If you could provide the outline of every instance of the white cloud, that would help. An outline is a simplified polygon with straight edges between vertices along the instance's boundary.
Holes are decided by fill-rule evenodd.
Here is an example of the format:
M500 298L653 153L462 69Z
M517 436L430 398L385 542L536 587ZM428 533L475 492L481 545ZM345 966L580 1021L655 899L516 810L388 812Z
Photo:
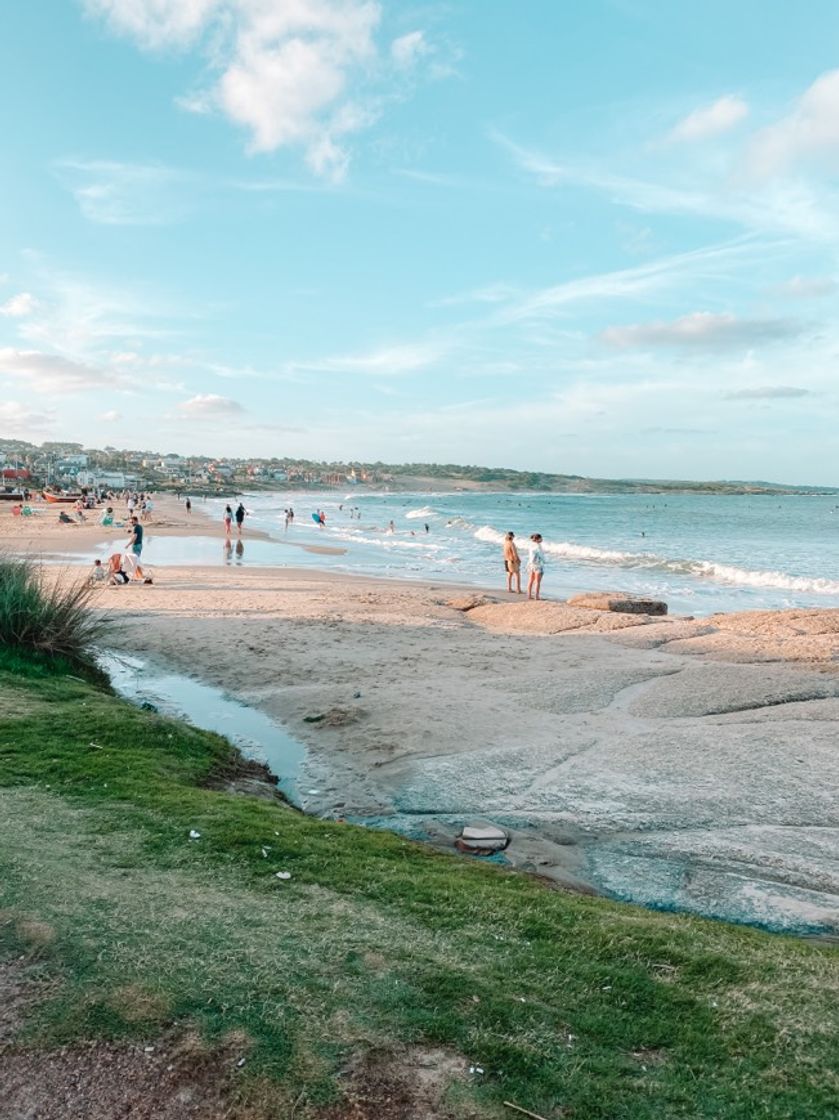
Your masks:
M117 379L109 371L53 354L32 350L20 350L8 347L0 349L0 375L21 379L33 390L55 393L72 393L95 389L114 384Z
M757 133L749 146L746 157L747 167L757 178L767 178L794 168L799 161L812 157L832 157L839 160L839 68L822 74L801 96L787 115Z
M696 109L676 124L666 138L673 142L688 142L709 139L728 131L745 119L749 113L749 106L743 98L735 95L725 95L709 105Z
M244 411L242 405L236 401L216 394L199 394L177 405L178 410L182 413L192 417L203 418L214 418L227 416Z
M99 414L98 419L104 422L111 423L118 422L123 418L121 413L117 409L112 409Z
M429 53L430 48L422 31L417 30L396 38L391 45L391 56L395 64L402 69L411 69L421 57Z
M13 296L0 306L0 315L8 317L24 317L30 315L36 308L37 302L33 296L27 292L22 292Z
M381 19L381 5L375 0L284 0L280 3L263 0L86 0L88 13L106 18L114 31L134 38L143 47L155 49L201 45L213 76L208 84L179 99L180 107L193 112L220 111L250 134L250 150L263 153L291 145L303 148L309 166L322 177L338 180L344 176L349 160L345 137L369 125L378 114L369 98L362 104L347 91L352 79L364 86L374 76L379 57L374 37ZM404 37L398 56L418 58L426 44L420 31Z
M607 327L598 337L608 345L620 349L656 347L661 346L694 349L718 349L732 347L753 346L761 343L781 340L801 333L801 325L789 320L773 319L742 319L730 314L717 314L706 312L694 312L672 322L659 322Z
M135 37L146 48L157 49L172 46L185 46L202 31L209 17L221 8L220 0L83 0L85 8L90 15L104 17L115 31Z

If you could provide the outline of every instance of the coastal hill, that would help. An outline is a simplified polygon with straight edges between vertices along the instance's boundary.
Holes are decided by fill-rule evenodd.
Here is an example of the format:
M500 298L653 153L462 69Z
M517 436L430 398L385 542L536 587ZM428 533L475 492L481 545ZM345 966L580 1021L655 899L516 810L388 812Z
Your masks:
M279 487L344 489L351 486L400 491L491 491L615 494L707 493L711 494L824 495L839 494L839 488L814 485L788 485L760 480L606 479L579 475L462 464L329 461L283 457L228 458L112 448L85 448L79 443L46 442L39 446L24 441L0 439L0 463L7 488L20 483L20 471L33 489L45 485L69 488L95 486L119 491L127 487L154 490L180 488L196 493L229 490L232 482L238 490L275 490Z

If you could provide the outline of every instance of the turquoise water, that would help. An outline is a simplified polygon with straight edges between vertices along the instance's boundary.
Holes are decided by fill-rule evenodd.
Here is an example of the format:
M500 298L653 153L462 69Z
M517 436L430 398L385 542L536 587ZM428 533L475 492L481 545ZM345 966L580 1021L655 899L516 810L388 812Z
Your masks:
M588 590L619 590L664 598L673 612L699 615L725 610L806 606L839 607L839 500L838 496L606 495L333 492L328 495L285 491L245 495L249 515L242 550L224 548L221 519L226 499L195 503L218 522L217 538L155 538L151 531L144 559L155 565L203 563L258 565L312 566L348 572L504 587L501 541L505 530L514 530L524 558L529 534L542 532L547 563L543 586L545 597L562 597ZM247 526L268 531L280 544L247 540ZM310 514L321 508L326 514L326 528L315 526ZM308 545L329 546L337 555L307 552ZM296 518L286 531L284 511L291 504Z

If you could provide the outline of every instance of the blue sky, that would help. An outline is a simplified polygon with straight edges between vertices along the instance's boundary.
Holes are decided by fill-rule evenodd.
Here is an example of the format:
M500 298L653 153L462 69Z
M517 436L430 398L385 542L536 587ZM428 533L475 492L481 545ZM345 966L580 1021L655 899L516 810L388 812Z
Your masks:
M44 0L8 6L0 48L0 117L4 149L0 207L0 435L185 452L480 463L604 476L750 478L839 484L839 260L839 8L833 0L808 0L806 15L785 0L711 0L699 6L648 0L410 2L389 0Z

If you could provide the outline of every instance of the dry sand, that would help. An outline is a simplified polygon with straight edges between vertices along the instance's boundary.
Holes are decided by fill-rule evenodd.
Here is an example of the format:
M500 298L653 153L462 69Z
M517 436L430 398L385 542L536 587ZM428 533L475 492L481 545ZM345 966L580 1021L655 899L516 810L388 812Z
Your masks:
M309 750L304 780L310 811L382 823L448 846L463 823L492 820L514 833L507 857L518 867L641 902L795 930L839 930L839 611L749 612L692 620L609 614L554 602L530 603L504 593L482 596L440 584L403 583L292 569L205 568L157 570L155 585L103 589L100 604L118 617L117 645L223 689L281 721ZM184 533L182 510L170 500L160 503L154 532ZM55 531L13 541L47 552ZM89 548L102 530L63 526ZM11 520L0 513L0 540L4 533Z

